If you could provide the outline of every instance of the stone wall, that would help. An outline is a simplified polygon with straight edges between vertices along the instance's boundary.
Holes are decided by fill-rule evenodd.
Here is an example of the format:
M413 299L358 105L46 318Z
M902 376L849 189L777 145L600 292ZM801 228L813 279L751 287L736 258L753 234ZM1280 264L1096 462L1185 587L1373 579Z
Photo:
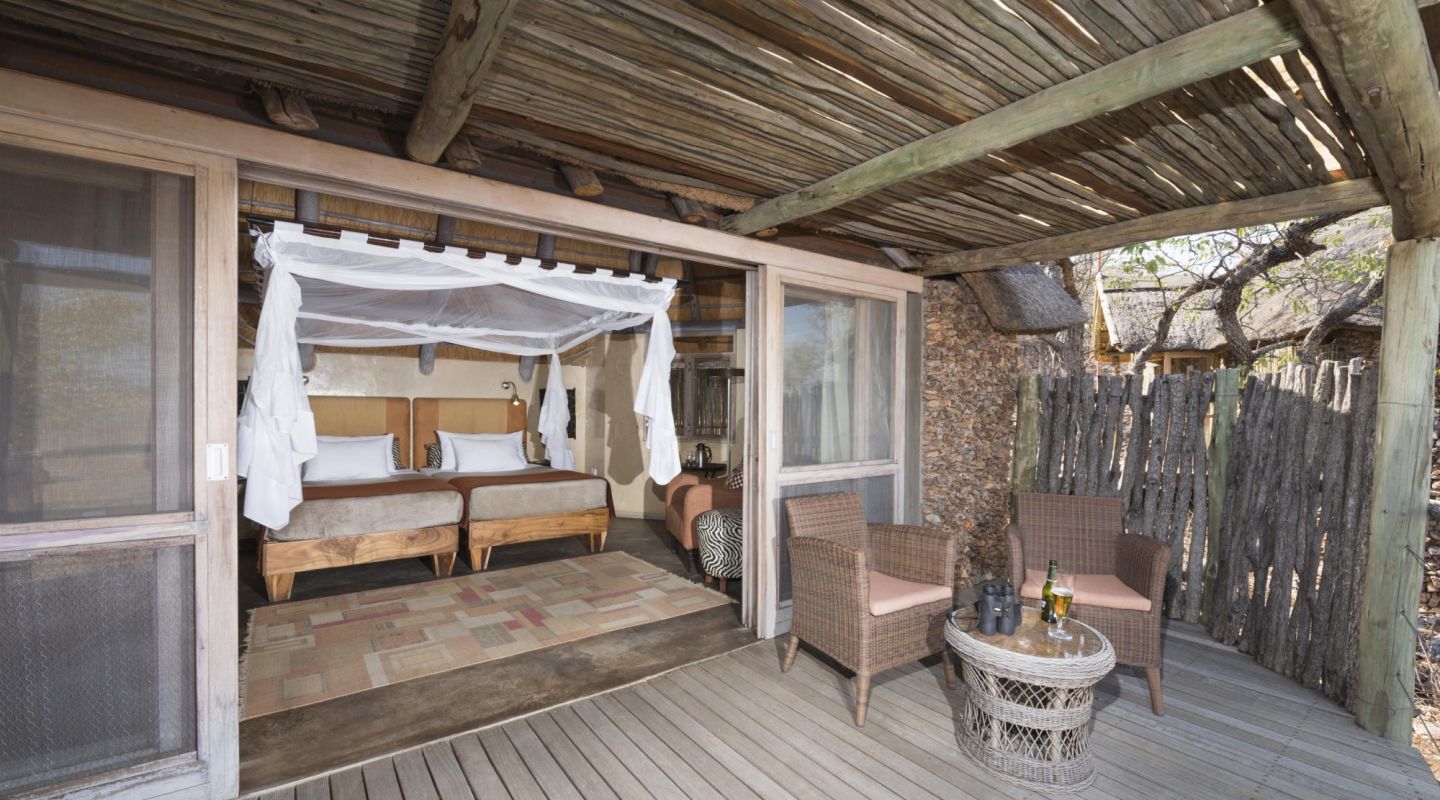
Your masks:
M931 280L925 283L925 332L922 447L923 515L926 523L961 534L964 554L957 568L957 581L963 584L1005 574L1004 530L1008 517L1018 346L1016 338L994 331L968 286L961 281Z

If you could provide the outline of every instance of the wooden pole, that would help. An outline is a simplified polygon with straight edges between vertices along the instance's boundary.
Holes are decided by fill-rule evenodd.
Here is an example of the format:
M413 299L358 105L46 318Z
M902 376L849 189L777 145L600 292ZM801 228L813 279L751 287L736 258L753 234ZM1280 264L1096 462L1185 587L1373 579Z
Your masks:
M1202 621L1208 629L1210 612L1222 549L1220 541L1224 510L1232 435L1238 414L1239 384L1239 371L1235 369L1216 370L1208 473L1206 478L1209 501L1206 524L1207 534L1201 608Z
M575 196L587 198L601 196L604 192L604 185L593 171L584 168L562 163L558 165L560 171Z
M1437 329L1440 324L1440 238L1396 242L1390 252L1384 302L1385 316L1381 340L1379 404L1377 409L1369 550L1359 628L1355 714L1361 726L1398 742L1410 741L1414 682L1415 633L1412 624L1417 614L1425 542L1434 401Z
M969 121L909 143L798 190L761 203L722 222L722 228L733 233L746 234L825 211L896 184L971 161L1049 133L1211 77L1298 49L1302 43L1299 27L1284 0L1256 7L1142 50L1101 67L1029 95Z
M1037 477L1040 398L1040 375L1028 374L1020 377L1017 388L1016 427L1012 465L1012 513L1014 509L1014 494L1035 491Z
M932 277L994 269L1030 261L1045 261L1173 236L1281 221L1333 212L1356 211L1387 204L1385 192L1374 178L1350 180L1270 195L1157 213L1135 219L1035 240L937 255L925 261L921 274Z
M1440 168L1433 155L1440 151L1440 97L1432 58L1414 0L1295 0L1295 13L1316 57L1327 74L1390 199L1396 243L1391 249L1386 278L1367 561L1359 619L1355 713L1361 726L1400 743L1411 740L1414 690L1415 627L1422 570L1433 426L1437 328L1440 320L1440 218Z
M444 160L453 169L467 172L479 169L482 163L482 159L478 152L465 134L461 133L454 138L444 149Z
M405 146L406 152L413 160L433 165L460 131L469 113L484 76L500 47L503 33L519 0L452 0L446 27L431 69L425 94L408 131Z

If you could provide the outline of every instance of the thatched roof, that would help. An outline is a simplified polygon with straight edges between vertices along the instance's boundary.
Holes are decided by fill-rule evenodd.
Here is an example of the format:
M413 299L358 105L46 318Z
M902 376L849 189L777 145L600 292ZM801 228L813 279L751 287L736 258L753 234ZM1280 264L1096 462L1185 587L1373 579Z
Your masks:
M711 221L813 185L895 150L1191 34L1291 37L1270 51L1287 55L1195 71L1196 82L1069 124L1039 135L782 222L781 237L809 247L813 231L861 244L906 248L918 259L1057 237L1178 210L1207 208L1351 181L1344 203L1373 203L1372 169L1319 84L1318 58L1258 0L1120 0L1071 8L1069 3L895 4L854 0L814 3L670 2L666 0L526 0L505 23L460 137L483 157L466 170L551 191L570 192L554 171L557 163L584 166L603 176L606 202L673 218L668 195L706 202ZM441 0L350 0L338 3L236 3L229 0L190 0L180 5L153 0L0 0L1 44L10 66L268 124L256 93L277 87L308 101L320 129L306 134L394 153L433 86L435 56L446 36L448 3Z
M1326 248L1308 257L1309 264L1294 260L1274 267L1269 275L1282 289L1257 295L1253 306L1244 311L1241 322L1251 339L1262 343L1303 336L1330 308L1357 285L1351 279L1310 277L1371 256L1383 259L1392 239L1389 210L1361 213L1320 230L1314 239ZM1101 308L1111 344L1122 353L1137 353L1151 340L1162 312L1192 280L1183 274L1158 280L1129 280L1120 285L1117 276L1101 274L1097 281ZM1203 291L1190 300L1172 322L1169 337L1156 351L1210 351L1225 346L1214 309L1218 291ZM1347 327L1379 330L1382 320L1382 308L1377 304L1352 314L1343 324Z
M1004 333L1019 334L1052 333L1086 321L1084 310L1040 264L1026 264L997 270L967 274L965 280L975 294L993 327Z

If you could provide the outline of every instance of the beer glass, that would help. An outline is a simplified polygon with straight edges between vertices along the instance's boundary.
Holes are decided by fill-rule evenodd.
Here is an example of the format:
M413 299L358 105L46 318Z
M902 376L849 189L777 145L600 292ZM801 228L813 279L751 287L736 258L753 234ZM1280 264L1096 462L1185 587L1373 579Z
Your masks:
M1047 635L1059 640L1069 640L1073 638L1066 628L1068 616L1074 597L1074 575L1069 573L1061 573L1057 578L1052 591L1052 606L1057 622L1050 627Z

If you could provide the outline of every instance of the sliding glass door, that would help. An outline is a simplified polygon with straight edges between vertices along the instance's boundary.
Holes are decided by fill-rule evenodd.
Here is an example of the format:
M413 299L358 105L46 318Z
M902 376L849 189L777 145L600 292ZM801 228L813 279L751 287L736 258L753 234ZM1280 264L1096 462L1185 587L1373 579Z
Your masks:
M897 521L902 513L907 471L903 467L906 443L906 337L905 292L839 285L772 273L767 283L765 370L765 495L761 511L767 524L768 546L761 551L768 592L761 604L760 629L765 635L776 635L789 628L791 589L784 501L793 497L841 492L859 492L870 522Z
M230 432L207 413L212 408L233 420L233 399L212 396L227 371L233 395L233 322L220 351L206 314L208 299L231 298L223 319L234 319L233 248L226 257L211 228L197 223L233 185L233 170L140 158L107 150L6 134L0 117L0 796L222 796L234 792L234 723L233 488L228 473Z

